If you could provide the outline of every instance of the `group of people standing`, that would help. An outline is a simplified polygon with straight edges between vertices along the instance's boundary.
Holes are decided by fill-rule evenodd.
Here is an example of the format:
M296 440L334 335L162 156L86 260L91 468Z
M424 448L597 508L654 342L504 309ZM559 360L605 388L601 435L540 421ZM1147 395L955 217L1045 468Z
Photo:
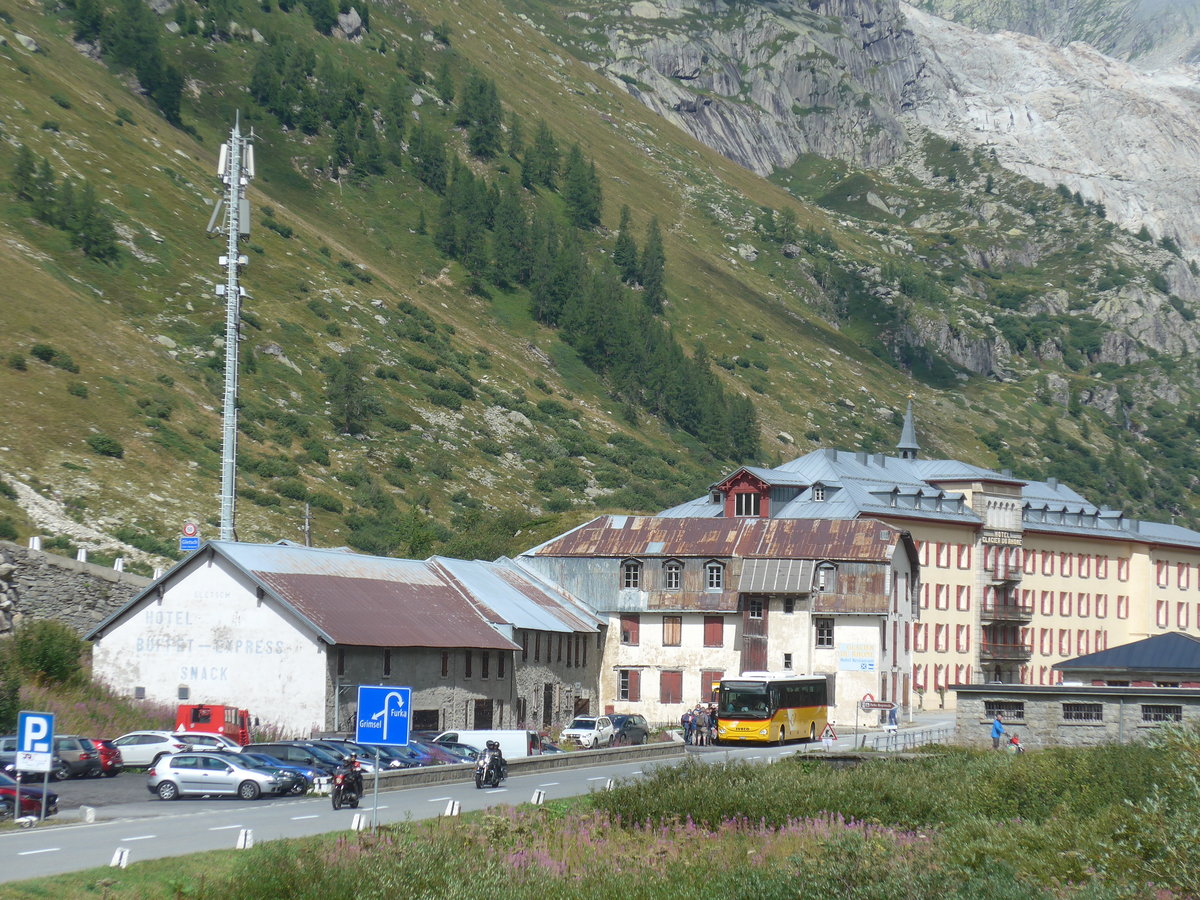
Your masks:
M686 710L681 717L681 723L684 733L685 743L700 746L714 744L716 740L717 730L717 712L715 704L704 705L699 703L692 709Z

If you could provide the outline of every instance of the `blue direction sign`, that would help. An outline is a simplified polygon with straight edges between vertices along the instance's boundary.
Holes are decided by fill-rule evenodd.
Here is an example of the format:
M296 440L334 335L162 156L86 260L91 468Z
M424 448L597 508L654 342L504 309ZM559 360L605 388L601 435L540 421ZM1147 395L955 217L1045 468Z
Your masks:
M200 545L200 537L196 536L181 536L179 540L179 550L182 552L191 552L199 549Z
M51 768L55 714L43 712L20 711L18 722L17 769L24 771L49 772Z
M411 691L410 687L376 686L360 686L358 690L358 709L355 741L359 743L402 746L407 746L409 742Z

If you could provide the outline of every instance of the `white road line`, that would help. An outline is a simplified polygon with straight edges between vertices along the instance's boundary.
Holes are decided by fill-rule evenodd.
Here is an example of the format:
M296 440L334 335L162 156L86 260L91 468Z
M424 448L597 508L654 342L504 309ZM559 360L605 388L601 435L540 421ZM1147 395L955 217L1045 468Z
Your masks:
M495 789L487 791L488 794L492 794L504 792L508 792L508 789L501 788Z
M135 836L122 838L121 840L126 841L136 841L155 838L158 835L145 835L141 836Z
M293 820L314 819L320 816L313 814L312 815L294 816L290 818Z
M539 784L538 787L543 787L556 786L560 784L559 782L551 782L549 783Z
M23 851L18 853L19 856L31 855L49 852L57 852L62 848L46 848L37 850Z
M213 831L235 829L239 829L243 827L241 824L233 824L224 826L211 827L207 830Z
M447 797L432 798L427 801L429 802L444 802L450 800L451 798L447 796Z
M594 781L607 780L611 776L598 776L596 777L590 777L586 780L590 781Z
M639 775L643 774L642 770L636 770L631 774L635 775Z

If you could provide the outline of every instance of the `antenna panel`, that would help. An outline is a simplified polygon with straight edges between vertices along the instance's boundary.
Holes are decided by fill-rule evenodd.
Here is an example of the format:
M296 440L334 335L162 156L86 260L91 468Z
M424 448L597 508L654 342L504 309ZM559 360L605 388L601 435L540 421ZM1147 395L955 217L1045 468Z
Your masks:
M220 148L219 155L218 165L216 174L219 178L225 178L228 163L229 143L222 143Z

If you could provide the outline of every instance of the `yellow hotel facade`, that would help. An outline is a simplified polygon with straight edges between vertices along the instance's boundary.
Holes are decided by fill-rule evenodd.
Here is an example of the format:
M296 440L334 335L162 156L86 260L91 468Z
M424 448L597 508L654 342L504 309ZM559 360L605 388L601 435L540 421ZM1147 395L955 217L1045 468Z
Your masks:
M896 456L823 449L772 469L743 467L744 477L719 481L710 494L659 514L680 517L719 517L735 511L771 518L874 518L908 531L918 546L920 567L919 618L905 629L903 650L912 652L911 671L891 670L887 694L905 706L953 706L955 696L949 685L992 682L1051 686L1062 679L1053 664L1170 631L1200 636L1200 533L1170 524L1134 520L1114 510L1101 509L1056 479L1032 482L955 460L921 460L909 406ZM758 498L725 497L719 486L735 482Z

